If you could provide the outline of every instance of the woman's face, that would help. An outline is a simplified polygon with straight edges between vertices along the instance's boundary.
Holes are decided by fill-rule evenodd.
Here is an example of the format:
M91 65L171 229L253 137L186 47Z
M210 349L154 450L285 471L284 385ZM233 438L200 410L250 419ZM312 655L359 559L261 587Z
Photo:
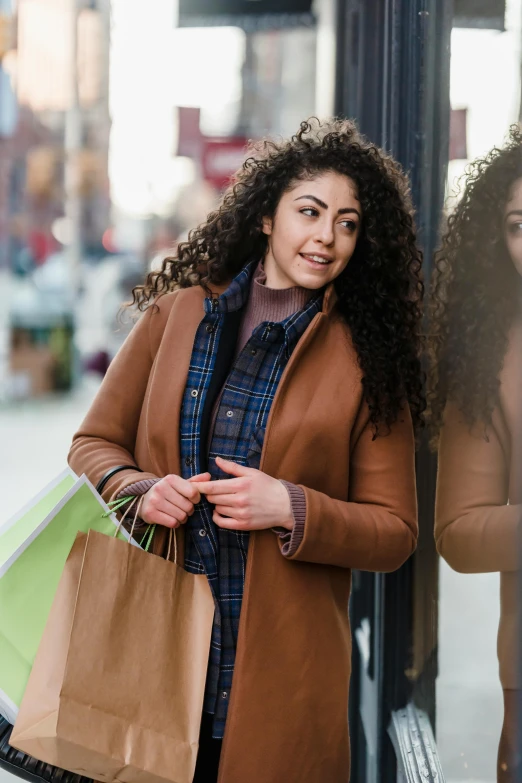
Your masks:
M513 184L504 213L504 232L507 248L512 261L518 273L522 276L522 178L518 178Z
M342 274L353 254L361 228L362 212L355 183L348 177L332 172L326 172L311 179L297 182L282 196L273 219L263 218L263 232L268 235L268 248L264 263L268 288L286 288L298 286L313 290L318 290Z

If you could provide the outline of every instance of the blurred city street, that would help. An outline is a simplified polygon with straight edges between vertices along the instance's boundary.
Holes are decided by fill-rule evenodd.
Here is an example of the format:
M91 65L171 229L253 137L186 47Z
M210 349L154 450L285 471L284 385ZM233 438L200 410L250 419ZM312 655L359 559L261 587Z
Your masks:
M14 403L0 408L0 431L2 435L2 445L0 451L0 474L2 478L2 504L1 521L8 519L59 473L66 467L66 459L72 436L79 425L98 387L96 376L86 375L78 388L73 393Z
M85 376L81 386L72 393L33 400L27 400L0 407L0 431L1 435L0 460L0 470L3 500L0 522L7 520L64 468L71 439L96 391L99 382L92 376ZM14 783L14 778L0 768L0 783Z
M270 158L274 140L291 139L311 117L351 119L370 143L396 158L407 176L423 262L426 299L440 259L441 237L464 199L456 184L474 160L485 158L504 143L509 127L522 124L522 5L520 0L409 0L406 4L383 0L0 0L0 449L1 523L15 514L65 468L69 446L109 366L133 325L135 312L121 304L142 304L150 287L157 292L179 286L177 261L185 259L193 233L237 188L260 148ZM382 717L402 708L406 698L435 717L436 746L424 753L440 759L446 783L495 783L498 745L504 714L497 653L500 573L456 573L437 555L434 540L436 461L422 445L418 464L421 547L400 573L400 601L388 601L389 593L375 590L382 578L371 574L360 594L353 588L352 614L367 623L373 646L371 695L362 692L360 672L370 665L355 644L351 698L359 723L352 723L352 783L380 783L393 777L411 780L407 752L385 770L389 742ZM220 271L221 252L202 241L194 251L193 270L202 262ZM263 202L256 230L279 215L277 196ZM265 244L241 244L241 254L263 257ZM220 213L217 231L228 243L227 224ZM15 781L0 769L0 783ZM371 223L363 206L362 229ZM14 607L15 588L4 605ZM423 674L412 685L409 672ZM353 194L363 204L362 189Z
M0 523L8 519L65 467L67 454L72 436L95 394L98 384L95 376L85 376L81 386L72 393L40 399L23 401L0 408L0 432L2 436L2 445L0 449L0 474L2 478L2 493L3 499ZM0 769L0 783L14 780L9 774Z

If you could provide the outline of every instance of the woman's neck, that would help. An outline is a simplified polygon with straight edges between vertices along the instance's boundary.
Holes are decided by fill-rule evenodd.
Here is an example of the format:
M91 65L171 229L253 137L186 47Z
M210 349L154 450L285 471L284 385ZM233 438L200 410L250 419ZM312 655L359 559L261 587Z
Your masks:
M276 290L287 289L297 287L295 282L281 270L270 253L268 253L263 260L263 267L266 278L263 284L268 288Z

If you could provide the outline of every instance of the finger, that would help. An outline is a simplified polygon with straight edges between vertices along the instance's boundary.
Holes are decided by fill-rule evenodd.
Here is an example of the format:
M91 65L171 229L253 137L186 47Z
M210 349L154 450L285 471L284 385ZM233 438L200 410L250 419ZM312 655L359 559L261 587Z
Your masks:
M193 513L193 504L171 486L169 482L163 481L155 485L148 494L149 505L159 508L169 514L168 503L182 509L187 513ZM166 508L163 504L167 504Z
M156 511L152 512L150 518L147 514L147 518L145 521L149 524L158 524L168 528L176 528L180 526L180 521L165 513L160 511Z
M232 461L226 460L220 457L216 457L216 463L220 469L227 473L236 477L241 477L250 475L254 469L244 466L238 464Z
M187 515L193 513L194 509L193 503L178 492L172 489L169 485L165 485L163 495L159 497L157 504L160 509L169 513L169 508L161 508L161 502L166 503L178 508L185 512Z
M239 491L244 488L243 483L240 479L225 479L223 480L219 480L204 482L199 482L195 485L201 493L209 496L219 494L232 494Z
M236 509L242 508L246 505L244 496L241 492L236 494L219 494L211 496L211 502L217 507L218 505L225 506L230 506Z
M244 523L243 513L237 507L222 505L216 505L215 510L220 516L225 517L229 517L235 519L243 519Z
M148 513L152 516L157 512L165 514L182 523L187 522L188 514L184 510L163 500L158 503L153 505L153 506Z
M216 510L213 514L213 520L217 526L224 529L235 530L246 530L245 523L236 519L221 516Z
M173 500L166 498L160 498L154 505L158 510L176 517L181 519L180 515L185 517L193 513L194 507L192 503L184 498L180 495L176 494Z
M205 481L210 481L211 477L211 475L209 472L205 472L189 478L188 481L192 483L192 482Z
M200 498L200 494L196 483L192 483L174 474L171 474L166 477L168 484L181 495L195 504L199 502Z

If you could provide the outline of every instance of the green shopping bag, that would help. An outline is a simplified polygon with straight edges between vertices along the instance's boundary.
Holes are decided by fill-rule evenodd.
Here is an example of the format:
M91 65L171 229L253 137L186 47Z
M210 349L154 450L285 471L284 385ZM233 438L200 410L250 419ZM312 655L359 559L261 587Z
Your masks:
M0 574L6 571L9 559L13 557L20 548L29 543L31 538L35 535L38 528L68 491L73 487L79 477L68 467L52 481L13 517L0 525Z
M10 722L14 724L63 568L78 532L86 532L91 529L106 534L113 534L118 521L84 474L77 480L71 472L60 476L12 520L0 527L0 713ZM121 528L120 537L128 538L127 532Z

